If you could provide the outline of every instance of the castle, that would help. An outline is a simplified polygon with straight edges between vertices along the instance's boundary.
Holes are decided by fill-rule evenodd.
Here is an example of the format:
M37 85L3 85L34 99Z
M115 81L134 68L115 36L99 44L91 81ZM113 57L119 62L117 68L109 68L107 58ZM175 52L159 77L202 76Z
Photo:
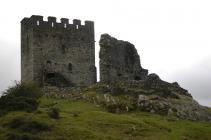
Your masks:
M36 81L41 85L49 84L56 86L77 86L82 87L91 85L96 83L95 51L94 22L90 21L85 21L85 25L82 25L80 20L74 19L73 24L69 24L69 20L66 18L62 18L60 23L56 22L56 17L48 17L48 21L43 21L43 16L32 15L30 18L24 18L21 22L21 81ZM111 83L120 80L143 80L148 74L148 70L142 68L140 62L140 58L134 45L128 42L118 40L106 34L101 36L100 45L100 78L101 82Z
M94 26L94 22L90 21L85 21L85 25L82 25L80 20L74 19L73 24L69 24L69 20L65 18L61 18L61 23L56 22L56 17L48 17L48 21L43 21L43 16L37 16L33 15L29 18L24 18L21 22L21 77L22 81L36 81L43 86L46 83L52 84L58 86L86 86L96 83L95 51Z

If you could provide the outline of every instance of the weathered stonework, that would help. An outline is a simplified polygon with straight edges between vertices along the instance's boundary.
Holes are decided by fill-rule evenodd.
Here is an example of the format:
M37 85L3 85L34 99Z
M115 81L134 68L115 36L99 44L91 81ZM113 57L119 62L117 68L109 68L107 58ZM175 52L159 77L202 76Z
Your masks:
M100 45L100 78L101 82L112 83L112 82L128 80L140 80L145 79L148 74L148 70L142 68L140 62L140 58L134 45L128 42L119 40L116 39L107 34L103 34L102 36L101 34Z
M90 21L85 21L85 25L82 25L80 20L73 20L73 24L69 24L69 20L65 18L61 18L61 23L57 23L55 17L48 17L48 21L43 21L43 16L36 16L34 15L29 18L24 18L21 22L21 77L22 81L36 81L43 85L43 84L48 83L58 86L88 86L96 82L95 52L94 27L94 22Z

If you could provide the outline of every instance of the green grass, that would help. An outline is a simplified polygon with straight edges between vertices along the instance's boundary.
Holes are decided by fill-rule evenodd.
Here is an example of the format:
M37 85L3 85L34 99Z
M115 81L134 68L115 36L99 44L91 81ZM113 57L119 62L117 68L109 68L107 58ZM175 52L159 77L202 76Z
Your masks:
M29 139L64 140L170 140L181 140L185 139L190 140L211 140L211 123L200 122L196 122L183 120L177 120L174 118L168 118L163 116L142 112L137 113L137 112L118 114L109 113L102 108L90 103L83 101L60 100L54 99L49 99L41 98L40 103L38 110L32 113L20 112L11 112L4 116L0 117L0 140L4 140L8 139L8 134L21 135L25 135L29 137ZM47 131L42 131L38 133L32 133L29 131L23 131L19 128L12 128L7 125L17 118L24 118L27 120L35 121L41 123L43 123L51 127L51 129ZM60 111L60 119L51 119L48 115L48 110L52 107L57 107Z

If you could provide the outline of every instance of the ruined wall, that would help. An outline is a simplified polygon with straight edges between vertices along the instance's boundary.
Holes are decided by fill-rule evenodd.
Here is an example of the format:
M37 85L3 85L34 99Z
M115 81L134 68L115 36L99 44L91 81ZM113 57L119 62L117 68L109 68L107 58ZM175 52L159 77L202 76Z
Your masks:
M100 45L100 80L103 82L111 83L119 80L123 81L124 80L139 80L143 79L147 76L148 72L148 70L142 68L140 64L140 58L134 45L128 42L115 39L107 34L103 34L102 36L101 34Z
M31 16L31 18L24 18L21 23L21 51L22 73L21 77L23 81L28 80L33 80L37 81L42 84L50 79L55 81L53 82L61 82L61 80L65 81L69 86L87 86L92 84L96 82L95 54L94 37L94 23L91 21L85 21L85 25L82 25L80 20L73 20L73 24L69 24L69 20L65 18L61 18L61 23L57 23L55 17L48 17L48 21L43 21L43 16ZM24 51L29 48L30 52ZM27 41L29 43L27 46ZM29 39L29 41L26 40Z

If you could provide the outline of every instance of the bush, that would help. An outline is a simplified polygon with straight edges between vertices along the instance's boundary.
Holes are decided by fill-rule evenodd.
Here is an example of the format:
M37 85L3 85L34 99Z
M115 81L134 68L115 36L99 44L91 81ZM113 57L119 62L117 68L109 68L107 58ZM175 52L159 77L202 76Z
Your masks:
M48 113L49 117L55 119L59 119L60 115L60 112L58 108L50 108Z
M41 138L40 137L27 134L21 134L13 133L9 132L8 134L7 132L6 139L7 140L41 140Z
M11 87L10 87L4 92L3 93L4 97L6 94L6 96L21 97L35 98L36 99L40 98L43 94L41 88L39 88L39 86L34 82L23 83L17 82L16 81L15 86Z
M7 114L7 111L0 109L0 117L5 116L3 115Z
M32 119L33 118L18 117L16 118L15 118L10 122L4 125L6 126L13 129L18 129L19 131L33 133L37 133L45 131L47 131L51 130L51 126L44 122Z
M120 110L118 105L116 104L110 104L106 105L106 110L107 108L108 112L113 113L118 113Z
M9 111L15 111L19 110L24 111L30 111L28 112L36 110L38 106L38 101L36 99L23 97L16 97L8 96L4 96L0 98L0 110Z
M33 83L34 82L24 83L20 83L16 82L15 86L9 88L4 92L2 97L0 99L0 116L1 116L7 113L5 112L12 111L32 111L36 110L38 106L38 101L36 100L42 96L42 91L37 84Z

